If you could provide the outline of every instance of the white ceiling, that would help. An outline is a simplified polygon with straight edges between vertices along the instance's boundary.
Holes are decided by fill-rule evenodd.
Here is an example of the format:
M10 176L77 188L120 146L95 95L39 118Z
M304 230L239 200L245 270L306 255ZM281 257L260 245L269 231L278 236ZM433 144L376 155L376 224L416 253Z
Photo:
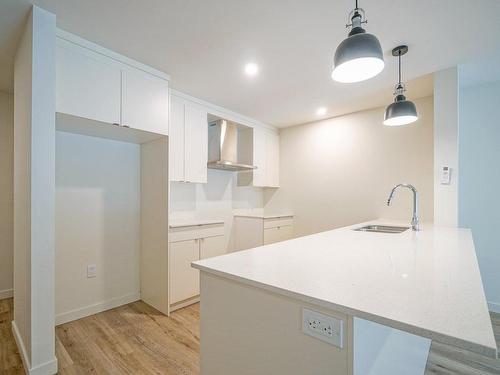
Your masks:
M330 77L332 58L336 46L346 35L345 25L348 12L353 8L353 0L121 0L2 0L0 6L0 89L12 92L12 64L16 43L31 2L57 14L59 27L171 74L173 88L259 120L280 127L316 120L316 107L328 107L327 117L384 105L389 102L396 77L396 61L389 52L397 44L406 43L411 49L403 60L404 78L409 81L408 96L414 98L432 94L432 72L500 50L500 0L361 0L360 5L367 12L367 30L379 36L386 56L386 67L383 73L371 80L355 84L341 84L333 82ZM242 73L244 63L255 60L260 66L260 75L251 80Z

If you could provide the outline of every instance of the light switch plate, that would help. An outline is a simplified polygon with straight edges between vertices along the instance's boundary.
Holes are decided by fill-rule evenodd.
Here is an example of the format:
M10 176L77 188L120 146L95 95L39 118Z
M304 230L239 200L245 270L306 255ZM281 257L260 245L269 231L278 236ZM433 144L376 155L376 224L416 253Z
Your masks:
M95 263L87 266L87 278L95 278L97 275L97 271Z
M329 316L318 312L303 308L302 331L306 334L343 349L344 321L335 317Z
M441 184L445 185L449 185L451 181L451 168L447 166L443 166L441 169L441 174L440 179Z

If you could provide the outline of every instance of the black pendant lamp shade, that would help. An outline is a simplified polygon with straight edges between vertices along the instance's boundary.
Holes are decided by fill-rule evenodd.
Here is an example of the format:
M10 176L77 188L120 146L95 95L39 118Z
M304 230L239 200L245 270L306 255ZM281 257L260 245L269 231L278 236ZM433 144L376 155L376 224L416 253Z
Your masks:
M350 15L350 23L346 27L352 27L347 38L343 40L337 48L334 57L334 61L332 75L333 80L346 83L359 82L373 77L380 73L384 67L383 53L379 40L372 34L367 33L361 25L367 22L363 20L364 16L364 12L358 5L356 0L356 6Z
M389 105L386 109L383 124L389 126L397 126L406 125L415 122L418 118L417 110L415 104L411 101L407 100L404 94L405 90L404 84L401 81L401 56L408 52L408 46L398 46L392 50L392 55L398 57L398 63L399 67L398 72L398 82L395 88L395 97L394 102Z

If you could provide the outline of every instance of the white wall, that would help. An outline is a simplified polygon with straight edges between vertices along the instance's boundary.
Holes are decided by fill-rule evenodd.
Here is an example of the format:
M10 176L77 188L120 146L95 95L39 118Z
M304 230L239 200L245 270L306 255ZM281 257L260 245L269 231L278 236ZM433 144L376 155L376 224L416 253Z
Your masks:
M14 65L14 235L14 312L13 332L27 373L52 374L57 372L57 360L55 355L54 308L54 247L55 155L55 44L56 16L34 6L27 20L23 35L17 49Z
M103 307L125 303L139 299L140 284L140 145L93 137L61 132L56 132L56 322L60 323L78 318L99 311ZM97 265L97 278L87 278L87 265Z
M233 210L263 210L263 189L250 187L241 187L237 186L237 174L233 172L210 169L208 169L208 184L198 184L174 182L170 182L170 222L198 219L221 219L225 221L226 225L226 236L228 249L232 249L232 240L231 235Z
M415 101L421 118L415 123L404 127L387 127L382 125L384 107L299 126L283 129L280 133L280 190L267 189L265 193L265 211L269 213L291 210L295 214L294 231L296 236L304 235L381 217L410 221L412 204L411 193L405 189L398 192L391 207L385 207L388 194L395 183L406 182L414 184L420 193L421 221L433 221L433 99L429 97Z
M460 92L460 135L459 139L460 151L459 159L460 167L459 194L459 223L461 227L468 227L472 229L477 254L486 295L489 304L490 310L500 312L500 242L498 238L498 229L500 225L500 201L499 197L500 185L500 123L498 113L500 106L500 81L471 87L462 88Z
M13 95L0 92L0 240L0 299L12 297L13 293L13 120Z
M434 186L434 220L437 225L452 226L458 226L458 187L459 169L458 156L459 102L459 78L457 66L446 70L441 71L434 73ZM443 166L447 166L451 168L451 180L450 184L440 184L440 172Z

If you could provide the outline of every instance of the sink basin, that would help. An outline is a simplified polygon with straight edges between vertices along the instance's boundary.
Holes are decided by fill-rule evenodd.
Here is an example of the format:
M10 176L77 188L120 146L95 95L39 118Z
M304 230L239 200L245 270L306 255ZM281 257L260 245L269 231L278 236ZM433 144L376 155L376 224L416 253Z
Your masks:
M401 233L409 229L409 227L394 226L376 225L369 225L354 229L356 231L371 232L386 233L390 233L394 234Z

